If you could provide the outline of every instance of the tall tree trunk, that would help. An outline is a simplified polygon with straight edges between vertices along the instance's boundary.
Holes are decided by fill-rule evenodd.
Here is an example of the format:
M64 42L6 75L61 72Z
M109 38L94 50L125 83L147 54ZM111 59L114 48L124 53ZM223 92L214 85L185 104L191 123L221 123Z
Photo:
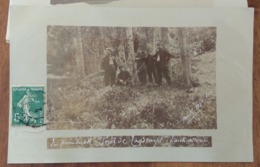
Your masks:
M104 52L106 48L105 47L105 40L102 28L100 27L99 26L100 38L100 50L99 54L102 55L101 58L104 54Z
M147 31L148 27L140 27L136 30L138 31L140 35L139 48L140 51L147 51Z
M168 52L169 50L169 29L166 27L162 27L161 30L161 39L162 47L164 47Z
M187 49L188 49L187 43L186 30L183 28L178 28L177 32L178 32L179 39L179 43L181 58L183 73L183 77L185 80L186 84L188 88L192 87L191 80L191 69L190 60L190 56Z
M156 43L155 40L155 28L147 28L146 31L147 42L146 40L147 48L148 55L149 54L155 54Z
M84 59L83 50L83 46L81 38L81 34L80 27L76 27L75 30L75 37L73 39L74 59L75 57L75 68L77 69L75 69L77 77L77 78L79 81L83 79L84 79L85 75L85 70Z
M132 76L132 80L134 84L137 82L137 75L135 59L134 47L133 32L132 27L128 27L127 29L126 27L127 44L128 52L128 59L127 64L130 72Z
M86 59L87 53L85 49L84 44L85 42L86 44L84 36L85 30L84 32L85 28L86 27L81 27L79 28L81 43L82 47L82 51L83 57L84 63L83 61L84 67L85 75L88 75L88 71L89 72L87 68L89 67L87 65L86 67L87 57Z
M160 45L161 45L161 28L157 27L155 28L154 29L154 49L153 51L155 54L157 46Z
M125 51L124 40L126 37L126 33L125 28L118 28L120 27L116 28L116 32L117 36L116 41L117 46L115 48L117 49L117 53L119 57L118 56L119 63L118 61L119 65L126 65L127 67L126 60Z

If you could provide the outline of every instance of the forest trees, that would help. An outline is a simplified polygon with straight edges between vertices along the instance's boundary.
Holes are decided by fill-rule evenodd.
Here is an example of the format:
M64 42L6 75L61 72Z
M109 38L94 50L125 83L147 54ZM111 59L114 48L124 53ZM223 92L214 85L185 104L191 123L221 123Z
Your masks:
M85 68L84 61L83 48L83 44L81 35L81 31L79 27L75 27L75 31L77 32L73 38L72 46L73 50L74 58L73 60L76 71L78 81L85 77Z
M136 83L137 81L136 70L135 61L134 44L133 30L130 26L129 28L126 28L126 32L127 44L127 52L126 52L128 56L127 63L129 70L129 71L133 77L133 83Z
M191 72L190 57L189 52L187 48L187 44L186 33L185 29L179 28L178 29L179 43L181 59L183 72L183 77L185 81L186 85L188 88L192 87L191 82Z
M83 79L89 75L101 72L100 66L104 53L105 48L112 48L113 50L119 65L125 66L134 77L136 75L136 71L135 55L138 50L142 50L151 54L155 54L157 46L161 46L167 50L176 58L180 57L182 66L183 78L189 88L192 84L191 63L190 58L196 54L200 54L206 51L214 50L216 42L216 28L178 28L156 27L84 27L62 26L48 26L47 60L48 66L48 75L72 77ZM134 81L137 78L133 77Z

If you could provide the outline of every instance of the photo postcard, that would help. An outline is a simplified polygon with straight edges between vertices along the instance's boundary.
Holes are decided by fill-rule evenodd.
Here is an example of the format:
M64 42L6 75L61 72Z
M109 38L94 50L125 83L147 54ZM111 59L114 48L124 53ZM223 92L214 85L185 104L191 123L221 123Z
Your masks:
M190 9L140 8L91 8L66 6L48 7L17 6L12 8L11 15L21 21L11 21L12 29L10 59L10 105L8 163L49 163L72 162L253 162L252 133L252 67L253 45L253 9L239 8Z

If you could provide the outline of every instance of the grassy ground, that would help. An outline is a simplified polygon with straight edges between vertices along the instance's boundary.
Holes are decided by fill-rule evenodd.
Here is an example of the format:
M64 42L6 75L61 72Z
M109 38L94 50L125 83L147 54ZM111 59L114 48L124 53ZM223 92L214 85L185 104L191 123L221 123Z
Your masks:
M192 74L199 80L200 86L194 88L190 93L183 85L181 77L181 66L179 60L172 60L172 68L173 72L172 77L174 84L170 87L165 83L160 87L153 85L126 87L103 87L103 79L101 75L92 78L79 85L73 84L75 82L70 80L62 81L54 81L48 80L48 109L47 118L49 122L48 128L51 129L217 129L216 98L216 70L215 53L212 52L192 58Z

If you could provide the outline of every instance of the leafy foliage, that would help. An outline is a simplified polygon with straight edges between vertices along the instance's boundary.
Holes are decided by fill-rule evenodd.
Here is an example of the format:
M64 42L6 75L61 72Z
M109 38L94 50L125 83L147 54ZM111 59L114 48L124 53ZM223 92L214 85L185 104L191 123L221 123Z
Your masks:
M203 72L203 66L201 63L214 61L210 60L206 60L209 56L214 60L214 54L200 56L201 61L196 61L196 66L201 66L198 72L201 72L201 86L197 87L193 93L189 93L182 87L177 84L172 87L164 85L161 88L154 85L127 87L104 87L102 82L103 78L102 74L95 75L84 82L79 86L71 84L71 82L67 82L63 89L55 88L56 91L50 93L52 98L53 111L51 111L49 105L48 119L50 122L49 128L52 129L134 129L213 129L217 128L216 119L216 106L215 83L210 83L203 79L208 74Z

